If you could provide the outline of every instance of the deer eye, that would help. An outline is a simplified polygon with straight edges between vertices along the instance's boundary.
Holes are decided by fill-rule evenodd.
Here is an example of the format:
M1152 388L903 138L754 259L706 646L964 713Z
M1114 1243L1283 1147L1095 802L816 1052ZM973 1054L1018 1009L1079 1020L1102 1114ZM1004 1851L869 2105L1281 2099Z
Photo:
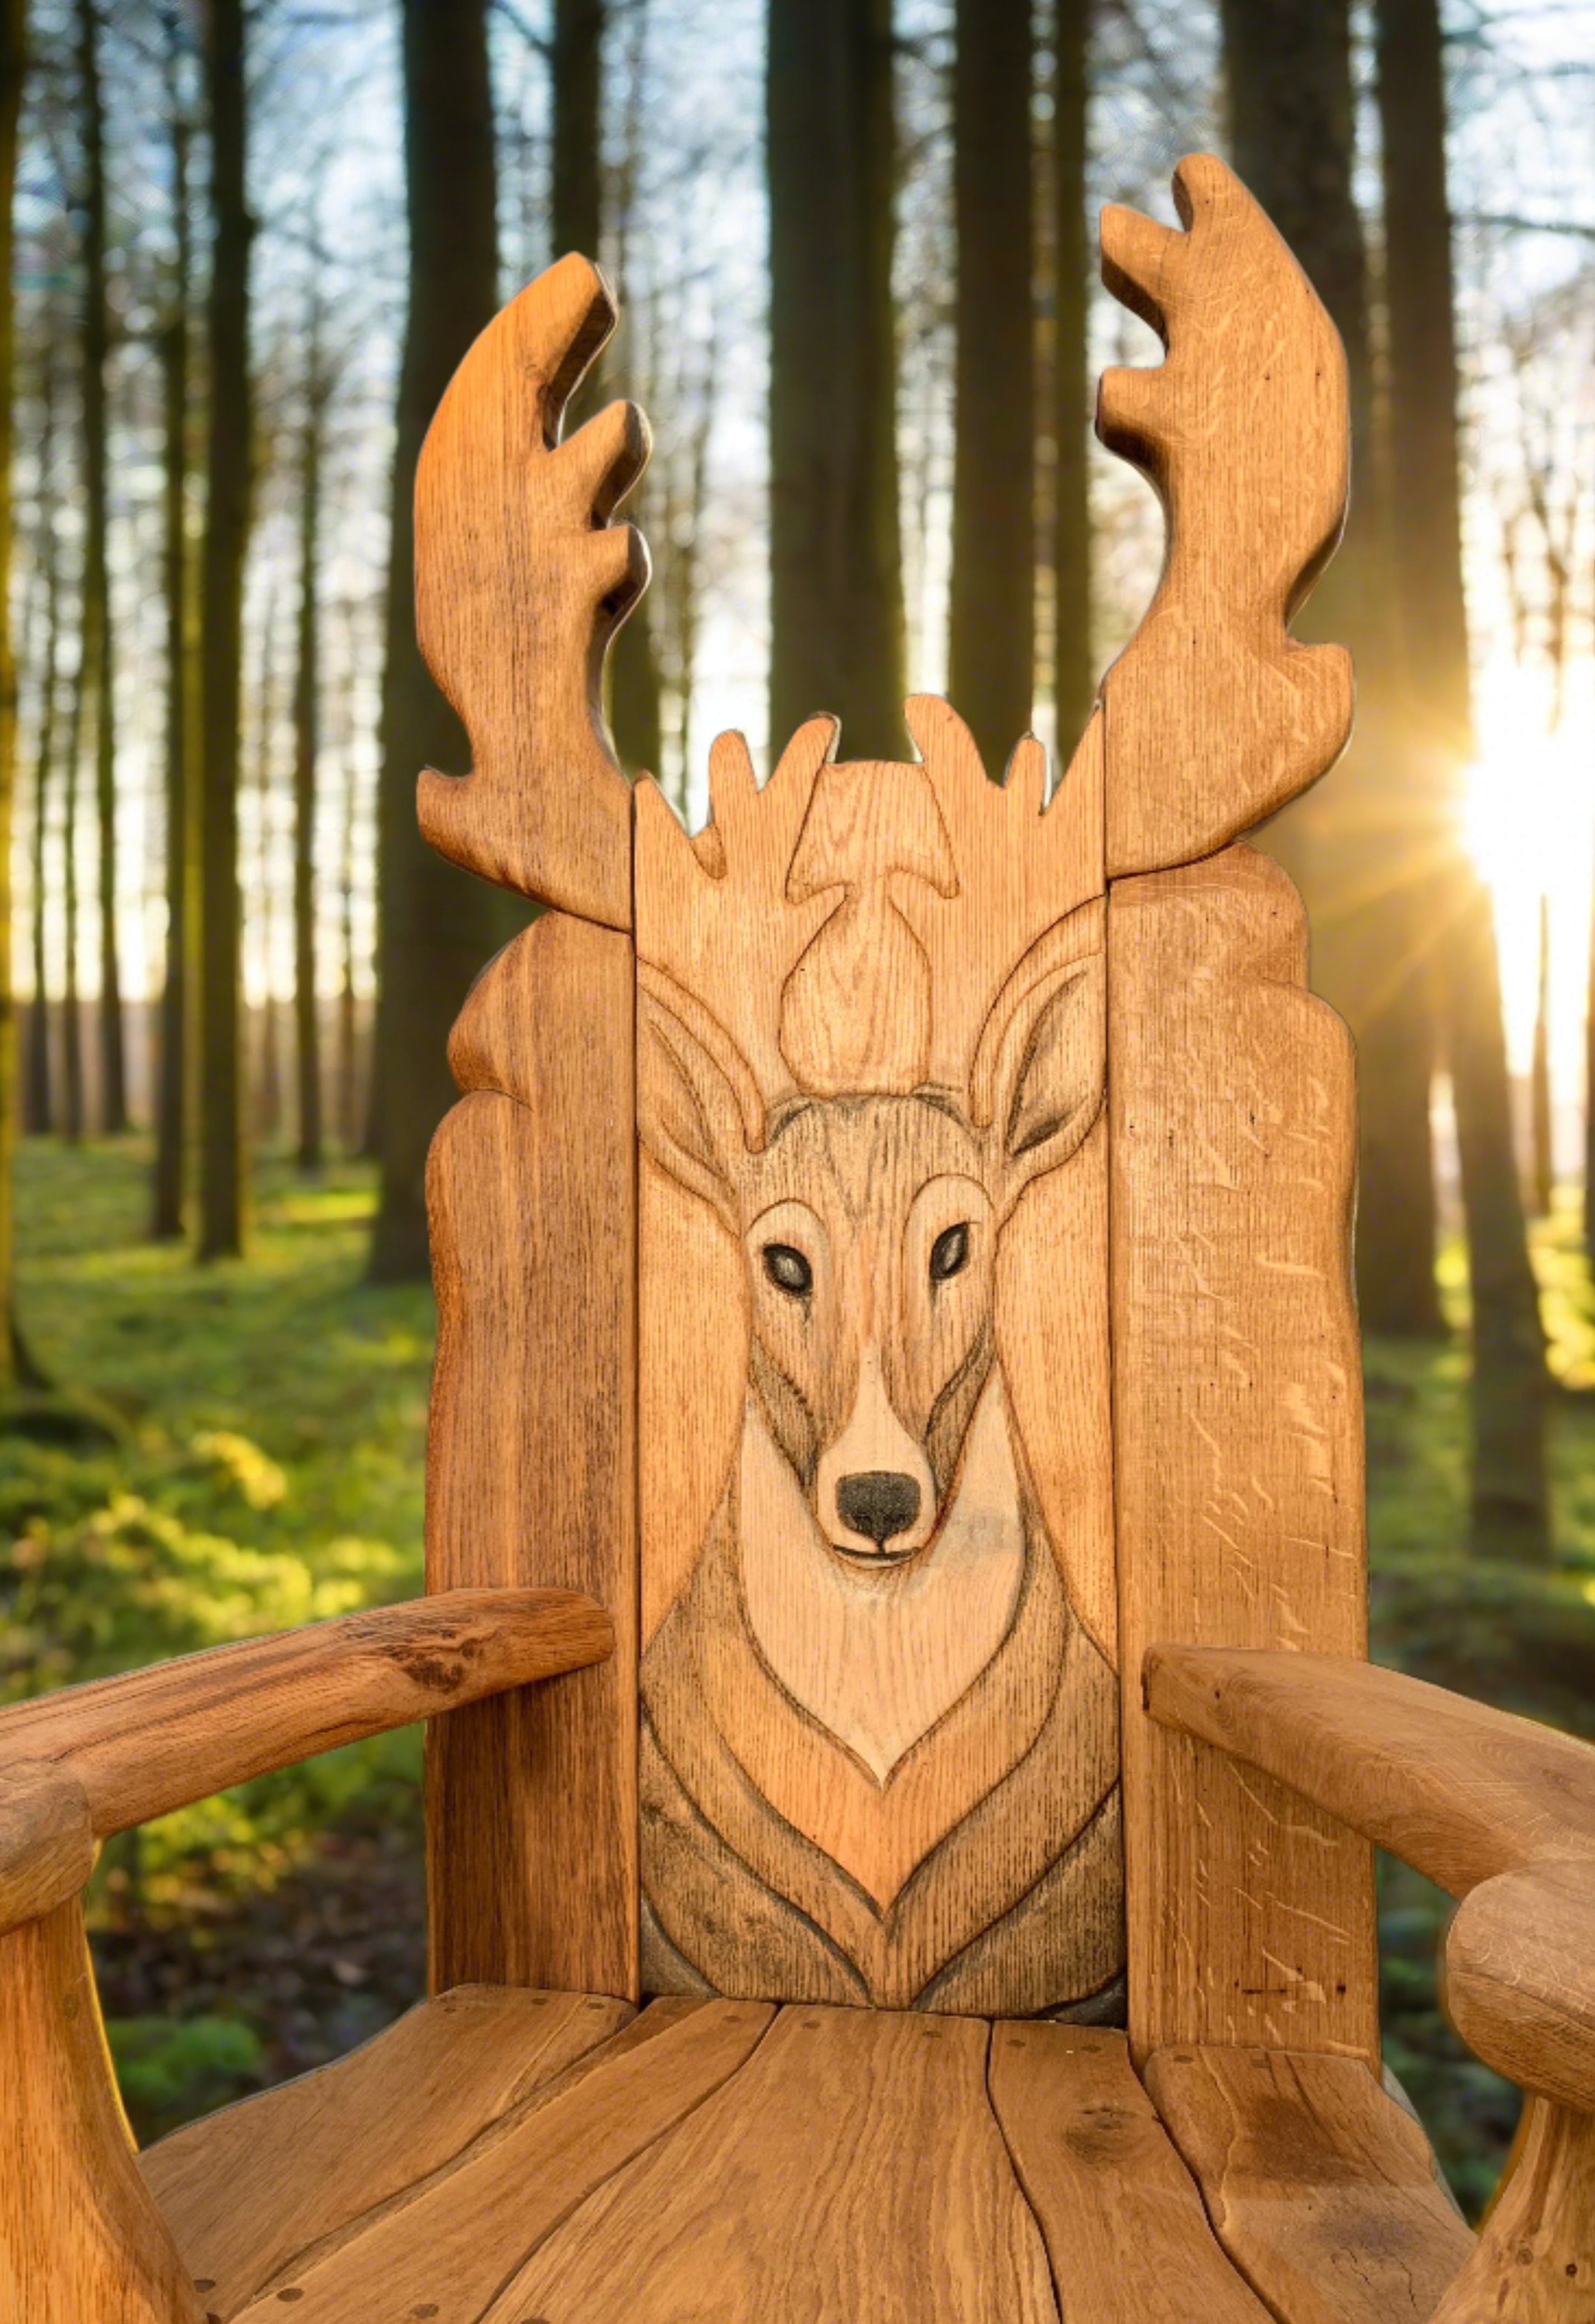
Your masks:
M765 1271L770 1280L779 1288L792 1296L805 1296L811 1291L813 1281L812 1270L807 1259L796 1248L781 1243L770 1243L763 1248L762 1256Z
M942 1282L958 1274L967 1263L969 1253L969 1224L965 1221L947 1228L936 1239L930 1254L929 1274L932 1282Z

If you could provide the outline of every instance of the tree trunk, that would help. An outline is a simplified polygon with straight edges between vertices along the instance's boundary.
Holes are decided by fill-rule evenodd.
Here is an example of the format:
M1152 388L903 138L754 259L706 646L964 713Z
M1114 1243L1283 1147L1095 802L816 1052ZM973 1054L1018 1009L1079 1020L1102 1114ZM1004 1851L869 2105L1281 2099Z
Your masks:
M770 222L770 750L773 757L805 717L824 707L842 719L841 746L849 757L902 757L906 745L901 715L905 652L896 436L896 337L892 287L896 137L891 0L769 0L766 97Z
M11 967L11 846L14 794L16 674L12 652L10 597L13 507L11 481L15 360L13 204L16 181L21 107L26 69L25 0L0 0L0 1390L12 1391L25 1366L16 1334L14 1283L14 1164L17 1126L16 1027Z
M1554 1173L1553 1117L1549 1055L1550 1013L1550 927L1548 898L1541 896L1539 914L1536 1011L1531 1074L1531 1119L1533 1154L1534 1209L1536 1216L1548 1219L1554 1207Z
M1089 344L1090 293L1095 268L1086 205L1093 0L1057 0L1053 128L1055 272L1054 301L1054 686L1059 766L1064 766L1093 714L1099 676L1093 644L1092 538L1088 446L1095 403Z
M245 1075L254 1141L269 1148L275 1145L281 1134L282 1096L273 976L275 881L271 846L272 815L274 748L276 740L276 693L273 655L276 638L275 594L269 594L263 609L257 680L254 783L256 813L252 905L245 903L245 922L253 911L258 919L262 990L253 1073Z
M107 1134L121 1134L127 1127L124 1039L116 911L115 659L107 557L108 512L106 371L110 339L106 268L106 227L103 98L99 61L100 0L78 0L79 94L84 174L83 218L84 306L82 340L85 524L85 631L92 644L91 666L94 676L100 956L98 1025L101 1125Z
M322 355L321 310L318 288L313 291L307 333L307 376L301 456L300 524L300 579L293 715L295 742L293 899L295 1044L298 1131L296 1163L301 1172L318 1172L323 1164L320 1043L318 1010L314 855L319 735L318 576L322 444L327 394Z
M81 1143L87 1125L79 972L80 899L78 835L83 730L92 678L79 588L78 655L69 715L64 768L62 829L64 974L61 1014L62 1028L63 1134L70 1145Z
M205 78L211 133L212 265L207 303L209 436L203 589L200 900L201 922L200 1185L198 1256L205 1261L241 1253L244 1240L245 1148L244 1137L240 983L242 915L238 858L238 815L243 582L250 516L252 401L249 360L249 267L253 229L245 191L245 22L244 0L207 0Z
M155 1240L175 1240L183 1234L189 1117L191 960L194 930L190 873L193 855L194 787L190 779L192 652L190 576L187 533L189 359L189 304L193 264L189 190L190 124L180 83L183 39L180 16L174 7L166 13L175 259L169 312L161 340L163 399L163 554L167 660L165 746L165 880L167 919L160 1019L152 1231Z
M1378 88L1383 139L1390 378L1390 467L1397 571L1408 648L1417 769L1438 770L1419 808L1428 818L1432 856L1444 845L1444 885L1426 904L1433 924L1451 931L1442 947L1445 1028L1461 1152L1473 1318L1473 1465L1471 1543L1476 1551L1536 1560L1551 1555L1544 1432L1544 1340L1516 1158L1493 920L1488 897L1461 853L1454 824L1461 770L1472 753L1469 648L1461 553L1452 254L1446 176L1443 53L1438 0L1379 0L1377 21Z
M971 726L989 776L999 776L1030 724L1034 688L1035 436L1031 110L1033 62L1031 0L957 0L954 88L954 203L957 251L954 385L955 418L949 621L949 697Z
M1423 953L1432 903L1419 872L1432 858L1433 806L1414 797L1415 773L1397 723L1403 674L1397 647L1384 470L1376 452L1366 252L1352 189L1354 144L1349 0L1222 0L1234 164L1302 263L1345 343L1350 379L1354 485L1344 540L1298 626L1305 635L1345 642L1358 667L1358 732L1351 750L1320 791L1270 825L1266 843L1302 885L1314 918L1314 983L1350 1022L1359 1047L1360 1132L1358 1281L1364 1323L1375 1333L1424 1335L1442 1328L1434 1268L1435 1218L1429 1107L1434 1045L1432 1001Z
M344 785L339 877L340 981L337 1004L336 1077L337 1136L345 1155L353 1155L361 1144L354 898L357 794L354 745L353 665L344 672L342 738L344 768Z
M54 768L59 688L60 624L60 567L57 507L54 495L54 460L59 396L58 340L51 329L45 345L39 454L40 479L39 530L42 568L45 631L35 752L31 845L32 1005L29 1012L25 1062L25 1121L30 1131L47 1134L54 1126L48 988L46 841Z
M461 725L429 678L416 642L413 605L413 486L420 442L454 369L496 307L495 160L485 0L462 0L446 12L429 0L403 0L403 46L407 210L410 239L409 309L398 398L380 751L379 999L373 1085L381 1141L382 1186L370 1267L376 1280L424 1279L429 1268L423 1168L432 1132L456 1094L447 1061L447 1033L472 981L509 927L509 913L491 889L432 854L419 836L414 804L417 770L425 764L463 772L467 751Z

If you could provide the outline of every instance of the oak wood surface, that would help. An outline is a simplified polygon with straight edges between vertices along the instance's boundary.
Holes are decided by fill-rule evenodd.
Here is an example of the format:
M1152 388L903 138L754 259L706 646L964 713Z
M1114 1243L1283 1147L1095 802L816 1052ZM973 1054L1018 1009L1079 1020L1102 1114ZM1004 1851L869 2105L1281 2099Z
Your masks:
M1131 2038L1138 2057L1172 2043L1207 2042L1378 2055L1371 1851L1286 1789L1152 1721L1141 1707L1140 1663L1154 1640L1208 1639L1358 1654L1365 1643L1364 1484L1359 1352L1347 1254L1354 1148L1352 1063L1344 1027L1305 991L1305 920L1284 873L1252 851L1237 847L1198 865L1112 885L1108 917L1112 1345Z
M1532 1720L1488 1707L1423 1681L1329 1652L1314 1640L1302 1655L1159 1641L1147 1657L1146 1683L1150 1714L1288 1782L1296 1792L1395 1853L1454 1895L1462 1896L1480 1882L1557 1858L1595 1858L1595 1747Z
M169 2230L138 2175L131 2135L122 2112L105 2040L78 1900L72 1898L0 1939L0 2312L9 2324L200 2324L202 2311Z
M1424 2324L1472 2249L1473 2236L1442 2190L1424 2133L1360 2060L1312 2053L1203 2047L1161 2050L1147 2061L1146 2081L1159 2115L1200 2186L1209 2217L1226 2252L1277 2316L1301 2324Z
M434 1143L428 1182L439 1325L428 1445L428 1589L534 1583L586 1591L610 1610L616 1630L613 1659L547 1688L512 1693L436 1724L429 1733L427 1775L430 1976L434 1990L478 1980L637 1997L637 1585L634 1353L635 1152L632 1108L631 945L622 935L549 912L492 964L462 1014L452 1058L468 1093L445 1120Z
M978 2020L789 2006L733 2080L570 2216L505 2286L483 2324L581 2324L605 2316L647 2324L693 2317L698 2324L734 2324L761 2315L801 2324L867 2318L870 2324L1052 2324L1057 2314L1042 2238L1013 2174L984 2089L988 2028Z
M1123 2034L1030 2021L993 2026L989 2076L991 2099L1019 2178L1045 2236L1065 2324L1264 2324L1268 2313L1218 2246L1194 2185L1129 2062Z
M627 2022L630 2005L600 1997L463 1986L416 2008L372 2041L341 2060L178 2130L142 2154L138 2166L197 2283L207 2315L229 2319L286 2259L435 2171L530 2091L553 2080Z
M1498 2196L1480 2231L1475 2248L1433 2312L1432 2324L1595 2324L1595 2122L1590 2114L1530 2098Z
M0 1766L0 1935L40 1916L82 1889L94 1868L96 1847L90 1803L82 1785L69 1771L45 1761L19 1760Z
M0 1757L54 1761L82 1784L97 1833L105 1838L271 1770L508 1688L604 1661L613 1650L612 1620L604 1608L571 1591L477 1588L352 1614L277 1636L239 1642L14 1705L0 1713Z
M1583 2111L1595 2111L1595 1858L1550 1863L1481 1883L1471 1892L1452 1921L1444 1949L1444 2001L1452 2024L1475 2054L1521 2087Z
M476 2324L526 2255L593 2190L707 2098L755 2049L773 2014L756 2003L657 2001L623 2031L552 2084L525 2098L432 2176L299 2255L241 2313L256 2324L282 2317L286 2293L297 2324L367 2324L428 2312L437 2324Z
M647 462L648 425L634 405L613 404L561 445L558 440L566 403L614 325L614 304L597 269L572 254L548 270L503 309L466 354L438 409L419 456L415 503L417 628L431 673L466 723L475 760L469 775L424 772L417 793L421 831L438 851L479 874L600 923L624 928L631 919L631 795L611 750L600 699L604 650L648 577L647 550L634 528L608 521Z
M1333 762L1351 731L1351 659L1341 646L1300 646L1286 626L1338 539L1347 495L1349 434L1345 359L1336 332L1293 256L1245 188L1212 154L1185 159L1174 174L1182 234L1115 205L1102 213L1102 274L1111 290L1157 330L1168 352L1160 368L1111 368L1101 379L1097 428L1105 445L1144 469L1164 504L1169 540L1154 604L1102 683L1107 770L1107 866L1110 876L1154 871L1208 855L1295 796Z
M1000 788L948 705L921 696L907 708L921 763L835 761L834 721L804 726L761 790L739 736L715 745L709 826L690 841L651 787L638 798L641 1458L642 1483L644 1978L649 1987L981 2012L1092 2004L1122 1969L1106 1291L1101 725L1094 724L1050 804L1039 746L1022 742Z

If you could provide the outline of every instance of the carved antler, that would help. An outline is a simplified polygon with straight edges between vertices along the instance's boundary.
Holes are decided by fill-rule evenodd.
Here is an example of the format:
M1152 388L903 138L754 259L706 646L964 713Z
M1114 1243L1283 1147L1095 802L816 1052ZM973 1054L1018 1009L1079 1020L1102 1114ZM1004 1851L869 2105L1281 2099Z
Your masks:
M469 731L475 771L459 779L429 770L420 776L417 805L423 835L445 856L501 884L618 928L631 926L631 796L610 748L601 706L601 671L609 640L649 579L647 549L635 528L608 521L642 470L650 447L646 420L634 404L613 403L561 446L558 436L567 401L614 326L615 306L600 272L575 254L546 271L502 310L467 352L434 418L418 466L415 510L418 634L429 668Z
M1183 235L1117 206L1102 213L1102 277L1112 293L1157 328L1168 352L1160 368L1112 368L1102 379L1096 427L1103 443L1146 472L1166 507L1168 540L1164 573L1148 614L1105 679L1108 872L1111 875L1156 870L1211 853L1296 795L1330 766L1348 738L1351 712L1351 659L1340 646L1300 647L1286 628L1337 542L1346 503L1349 447L1344 355L1336 333L1294 257L1247 190L1215 157L1197 154L1181 162L1173 180Z

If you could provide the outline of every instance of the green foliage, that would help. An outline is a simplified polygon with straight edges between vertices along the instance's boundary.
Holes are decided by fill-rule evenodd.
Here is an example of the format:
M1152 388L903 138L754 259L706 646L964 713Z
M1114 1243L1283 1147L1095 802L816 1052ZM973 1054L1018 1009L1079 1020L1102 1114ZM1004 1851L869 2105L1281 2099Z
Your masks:
M213 2015L200 2015L181 2020L146 2017L113 2022L108 2029L111 2052L124 2100L148 2140L225 2104L262 2082L263 2048L257 2034L241 2020Z

